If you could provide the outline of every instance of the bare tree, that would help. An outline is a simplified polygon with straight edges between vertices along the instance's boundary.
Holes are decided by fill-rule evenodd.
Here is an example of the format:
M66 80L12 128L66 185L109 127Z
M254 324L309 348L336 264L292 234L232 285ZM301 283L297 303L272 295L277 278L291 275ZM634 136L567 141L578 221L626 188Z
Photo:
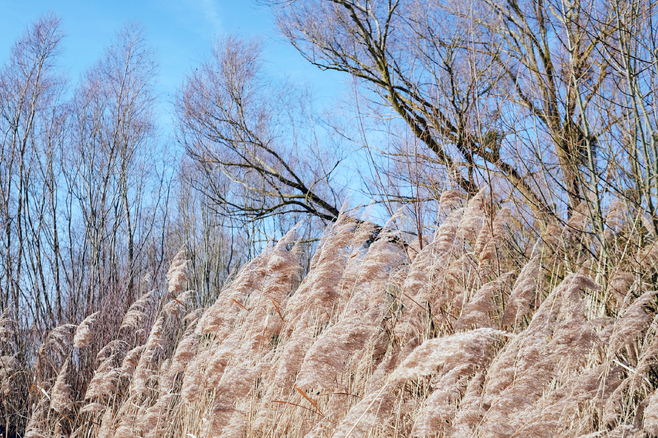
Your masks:
M658 120L656 113L656 96L658 92L658 55L656 48L658 33L656 18L656 5L648 1L624 2L614 1L609 4L609 16L604 28L610 37L597 48L602 56L608 61L608 86L596 99L596 109L602 113L604 120L616 121L610 128L602 132L602 149L611 164L604 180L606 186L612 186L615 193L623 196L636 211L645 212L651 220L654 233L658 231ZM603 23L597 22L597 28L603 28Z
M266 78L260 58L260 48L257 43L228 38L218 43L214 48L210 59L201 65L187 80L177 102L177 117L179 128L179 140L203 176L197 185L220 213L225 214L244 224L287 215L304 214L325 221L334 221L338 216L343 197L339 189L332 185L332 176L341 162L329 145L331 140L314 130L315 121L305 93L285 83L274 83Z
M157 148L153 109L154 104L153 87L156 70L153 54L146 45L140 29L132 24L119 32L116 40L99 62L88 71L82 84L76 91L72 107L72 133L66 175L69 191L69 210L73 212L68 219L73 225L69 230L70 253L68 257L67 283L71 289L74 312L80 311L88 313L99 306L107 289L124 291L124 306L140 293L135 288L136 277L141 273L139 264L142 245L146 245L154 224L155 205L162 196L160 181L151 179L157 169L158 161L154 159Z
M567 194L569 212L587 198L585 176L580 170L591 168L593 156L597 147L597 134L587 122L589 106L593 98L598 95L608 76L607 62L598 49L608 40L609 28L605 25L609 19L601 9L602 3L596 1L542 2L509 0L505 2L484 0L481 7L491 12L483 17L468 13L472 20L486 29L487 41L482 46L504 73L505 80L499 83L511 91L507 112L523 109L530 119L526 119L526 124L537 123L542 126L554 147L549 153L557 158L559 173L550 175ZM544 156L543 161L550 163L551 156Z
M425 147L405 159L403 149L394 150L390 157L411 163L421 160L442 165L454 182L466 192L473 193L485 182L500 177L525 198L537 216L550 220L559 219L565 206L568 218L584 205L592 219L596 234L604 233L605 193L641 193L627 199L654 218L656 206L656 161L653 108L655 57L655 7L649 2L603 2L596 0L555 1L479 0L467 2L424 0L300 0L294 1L264 0L274 8L281 31L306 59L321 69L347 72L373 96L373 103L386 106ZM620 170L613 178L610 169Z
M6 331L0 343L0 356L25 363L33 356L33 340L41 331L56 324L60 313L58 280L61 267L56 256L58 244L52 233L55 216L56 201L53 190L58 178L57 165L59 148L65 133L62 93L65 83L56 67L62 36L57 17L45 16L29 27L13 46L9 59L0 72L0 230L0 313L5 325L10 324L9 337ZM0 434L11 437L17 435L24 424L29 405L29 375L17 371L12 378L12 385L16 394L25 393L25 397L4 396L0 406L0 416L4 422ZM27 327L34 330L28 333Z
M478 177L490 166L524 196L535 211L541 214L553 213L540 190L529 181L514 161L502 152L503 131L496 127L500 110L491 94L503 73L489 53L481 50L482 31L468 18L449 12L444 5L433 1L309 0L293 2L266 2L280 7L277 11L280 28L294 46L311 62L321 68L347 72L379 96L406 124L411 131L447 170L457 185L470 194L477 192L480 184Z
M3 251L0 275L0 311L5 311L11 303L14 307L16 318L23 303L34 300L31 318L36 318L43 310L40 304L48 300L50 291L45 279L51 276L41 258L41 251L46 244L43 238L52 217L52 187L56 178L50 165L55 149L62 136L60 101L63 83L54 66L62 36L57 18L49 16L37 21L14 46L9 62L2 70L0 84L0 129L2 133L0 140L0 222L3 231L0 240ZM55 277L59 271L53 258L53 270Z
M176 191L172 196L172 200L175 204L172 208L167 243L173 248L186 248L189 260L190 288L195 290L200 301L205 305L209 305L216 299L218 294L240 266L255 255L251 253L257 248L250 241L248 234L238 233L231 224L232 218L217 214L215 204L206 198L205 191L200 189L204 178L193 163L185 162L177 171L179 180L176 186Z

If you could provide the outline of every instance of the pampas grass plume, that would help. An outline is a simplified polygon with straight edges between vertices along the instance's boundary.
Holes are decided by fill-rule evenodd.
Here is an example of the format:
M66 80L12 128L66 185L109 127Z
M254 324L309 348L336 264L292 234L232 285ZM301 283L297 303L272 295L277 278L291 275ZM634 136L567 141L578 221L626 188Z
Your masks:
M440 198L439 203L442 209L450 208L460 204L464 197L463 193L457 190L447 190L442 192Z
M476 366L482 362L488 360L492 351L487 351L492 344L502 337L510 336L508 332L487 328L482 328L476 330L428 340L416 348L389 377L389 382L404 382L432 374L440 367L453 368L459 365L469 363Z
M181 249L174 258L166 277L168 284L168 291L170 295L175 296L184 290L184 285L188 278L187 266L188 262L185 258L185 251Z
M91 326L95 320L99 312L93 313L83 320L76 330L74 338L74 347L80 349L85 348L89 344L93 337L93 333L91 330Z
M507 303L507 306L502 317L502 325L511 325L517 320L531 311L530 305L534 296L540 272L540 264L538 256L534 256L523 268L513 287L511 295Z
M57 377L51 393L51 408L61 414L72 409L73 405L71 398L71 388L67 382L68 374L69 360L66 360Z
M136 301L131 305L129 309L126 313L123 319L121 324L120 329L129 328L138 328L142 321L146 315L147 306L148 306L151 298L155 292L155 290L152 290L142 295L137 301Z
M183 250L173 258L164 289L143 294L123 315L93 313L78 326L64 325L34 337L45 340L33 351L34 364L26 364L7 314L0 317L1 414L12 420L14 410L30 420L17 436L128 437L289 437L378 438L419 436L462 437L553 437L658 435L658 401L653 373L658 355L656 292L651 291L649 271L640 266L643 256L658 254L651 236L644 235L648 243L631 242L624 216L608 218L611 231L609 266L583 252L570 253L583 245L595 252L598 242L585 232L565 233L558 225L549 224L550 235L535 243L536 229L523 230L523 220L505 221L520 213L502 208L492 223L489 214L497 205L487 205L482 190L463 209L465 194L450 190L442 195L437 232L416 243L403 231L404 221L378 229L371 223L342 217L322 236L306 276L302 278L295 230L269 246L228 281L208 308L196 309L213 291L184 291L190 278ZM23 392L28 395L31 406L13 406L13 395ZM612 273L605 295L587 273L602 283ZM103 339L112 339L94 358L95 346ZM624 257L617 257L616 243L624 243ZM115 334L105 329L120 326Z

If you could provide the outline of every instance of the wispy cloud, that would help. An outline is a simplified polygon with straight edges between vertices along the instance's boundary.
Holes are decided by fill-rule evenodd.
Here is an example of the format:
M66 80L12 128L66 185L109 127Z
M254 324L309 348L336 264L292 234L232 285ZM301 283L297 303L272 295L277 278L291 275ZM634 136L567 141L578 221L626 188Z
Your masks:
M222 18L221 8L218 0L151 0L151 3L161 10L166 12L171 18L181 26L189 31L206 38L214 35L223 33L225 29Z
M216 0L191 0L188 2L193 4L203 13L204 17L212 26L215 33L220 33L224 30L221 18L217 7Z

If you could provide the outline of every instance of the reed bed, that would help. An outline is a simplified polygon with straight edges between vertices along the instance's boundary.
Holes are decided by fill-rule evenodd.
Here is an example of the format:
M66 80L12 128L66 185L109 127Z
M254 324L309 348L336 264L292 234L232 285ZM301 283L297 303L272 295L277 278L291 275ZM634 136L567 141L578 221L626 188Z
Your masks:
M7 341L0 362L0 379L6 407L27 388L32 401L24 436L29 437L352 437L642 437L658 435L658 338L658 308L655 264L658 259L656 240L631 213L614 204L609 213L606 260L600 257L601 242L587 232L586 217L576 230L572 224L552 224L535 236L510 209L486 203L484 193L466 202L453 193L446 197L441 224L429 240L404 244L392 221L381 230L343 218L326 231L306 275L302 275L294 229L243 268L209 308L199 308L193 291L186 291L187 273L184 251L172 262L167 293L146 293L126 311L113 341L96 349L94 361L85 361L96 324L106 310L91 315L78 326L61 326L48 335L30 363L17 363ZM9 339L13 328L6 315L0 322L0 336ZM81 367L93 362L92 377L80 384ZM16 388L18 372L31 377L30 387Z

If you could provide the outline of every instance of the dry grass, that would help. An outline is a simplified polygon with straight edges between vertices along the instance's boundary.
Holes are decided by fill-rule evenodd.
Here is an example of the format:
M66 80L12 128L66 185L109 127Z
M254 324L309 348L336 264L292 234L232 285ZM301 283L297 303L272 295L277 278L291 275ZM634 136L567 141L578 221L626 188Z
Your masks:
M405 436L488 437L655 436L658 432L658 338L658 321L652 239L623 232L607 233L612 270L597 261L598 243L586 233L575 233L553 224L548 239L526 239L527 231L506 207L490 218L481 195L462 207L460 199L446 195L445 218L431 241L402 247L394 230L386 228L371 246L364 245L373 229L342 219L326 233L312 261L310 272L301 280L293 231L242 269L209 309L196 309L193 291L184 292L187 277L184 253L177 255L168 276L169 288L158 307L153 294L144 295L121 318L115 339L97 353L92 380L79 387L74 385L98 315L90 315L78 328L63 326L48 335L33 363L18 364L6 350L0 358L0 377L5 401L11 396L17 372L33 376L31 415L26 436L125 437L399 437ZM614 204L615 228L624 229L627 212ZM13 330L9 319L0 319L0 337Z

